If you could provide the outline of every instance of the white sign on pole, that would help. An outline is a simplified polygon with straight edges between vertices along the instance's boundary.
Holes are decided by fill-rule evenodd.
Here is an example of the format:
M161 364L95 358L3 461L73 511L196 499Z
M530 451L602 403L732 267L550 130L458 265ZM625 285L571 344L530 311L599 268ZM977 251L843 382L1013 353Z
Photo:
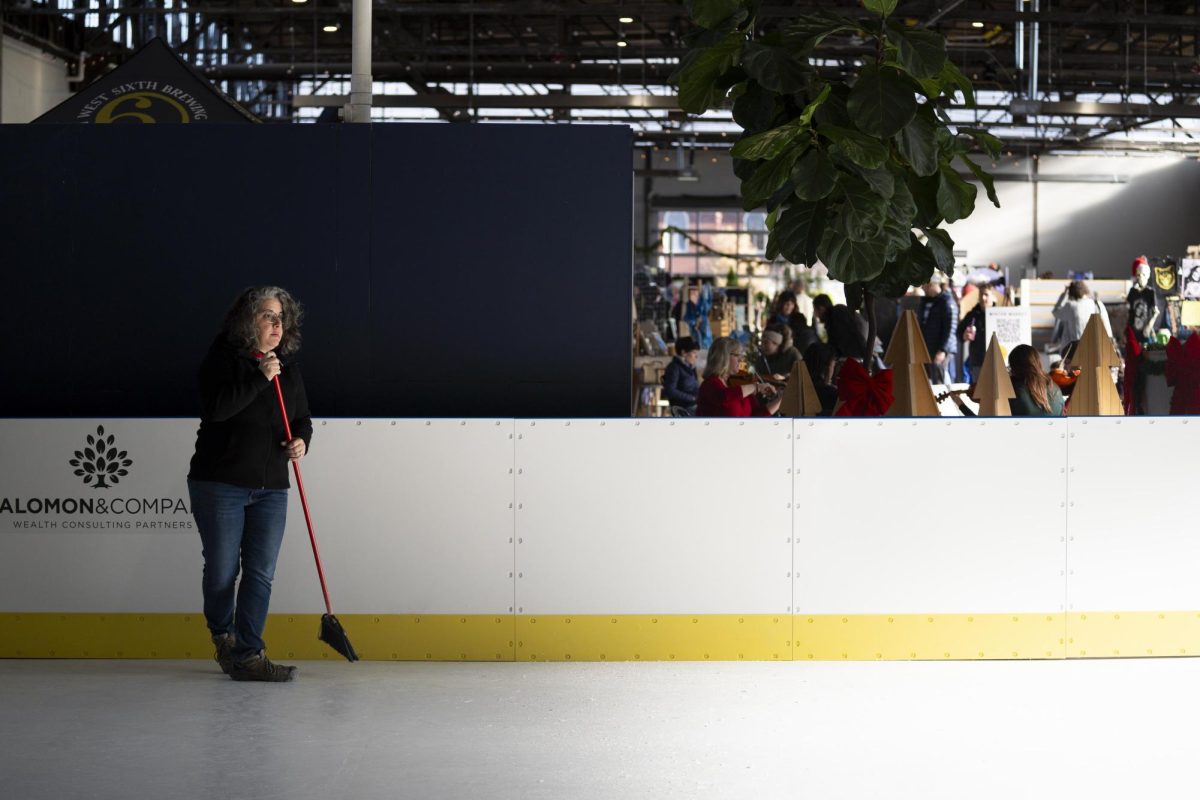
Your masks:
M1006 356L1015 347L1021 344L1032 345L1032 335L1031 310L1029 306L1013 306L1011 307L991 307L986 310L986 327L988 339L995 334Z

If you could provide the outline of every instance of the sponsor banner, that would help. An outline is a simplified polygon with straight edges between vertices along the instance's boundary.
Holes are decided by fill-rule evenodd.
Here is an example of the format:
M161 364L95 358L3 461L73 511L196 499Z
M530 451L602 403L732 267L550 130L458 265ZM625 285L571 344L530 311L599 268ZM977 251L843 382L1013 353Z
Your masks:
M170 420L68 420L5 420L0 423L0 452L4 453L0 468L0 534L25 531L63 531L194 532L185 479L195 427Z
M35 123L134 124L255 122L256 118L219 91L201 74L177 56L161 38L154 38L118 68L104 75L75 95L36 119Z

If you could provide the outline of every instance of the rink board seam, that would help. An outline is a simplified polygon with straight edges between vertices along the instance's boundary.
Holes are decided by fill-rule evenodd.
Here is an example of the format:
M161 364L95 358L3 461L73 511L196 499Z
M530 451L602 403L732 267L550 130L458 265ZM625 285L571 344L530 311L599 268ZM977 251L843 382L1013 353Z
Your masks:
M1038 659L1185 656L1200 654L1200 611L1104 611L1098 612L993 614L781 615L551 615L339 614L360 656L369 660L438 661L532 661L939 660ZM0 658L210 658L211 650L202 614L181 614L0 612ZM272 656L301 659L338 658L316 638L320 614L272 614L265 635Z

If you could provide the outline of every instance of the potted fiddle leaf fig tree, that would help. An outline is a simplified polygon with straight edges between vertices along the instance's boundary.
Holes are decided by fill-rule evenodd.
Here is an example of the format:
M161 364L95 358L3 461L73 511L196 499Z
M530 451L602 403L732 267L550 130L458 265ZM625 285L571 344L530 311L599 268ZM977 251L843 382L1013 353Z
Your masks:
M956 162L976 177L998 208L992 177L967 156L978 147L997 158L1002 143L984 130L952 124L947 111L961 91L965 105L975 104L971 82L947 57L945 38L933 31L910 27L891 17L898 0L861 0L865 11L853 16L818 10L789 20L773 33L759 34L755 18L758 0L689 0L689 12L698 30L673 77L682 109L697 115L732 101L733 119L743 130L731 151L745 209L767 209L767 258L781 257L796 265L825 264L831 277L846 283L848 304L856 308L866 302L870 342L875 338L872 296L899 297L910 287L928 282L935 270L953 267L953 240L940 226L969 216L975 208L976 187L960 177ZM813 65L830 38L852 37L863 53L837 77Z

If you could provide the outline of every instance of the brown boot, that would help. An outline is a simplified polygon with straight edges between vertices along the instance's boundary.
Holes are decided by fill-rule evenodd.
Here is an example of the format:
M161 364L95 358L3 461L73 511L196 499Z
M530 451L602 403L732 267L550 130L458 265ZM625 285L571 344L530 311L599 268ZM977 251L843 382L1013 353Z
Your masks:
M232 663L229 675L233 680L239 681L288 682L294 679L297 667L274 664L267 658L264 650L241 661Z
M235 642L235 635L227 633L211 636L215 649L214 658L220 666L223 672L228 675L233 667L232 653Z

